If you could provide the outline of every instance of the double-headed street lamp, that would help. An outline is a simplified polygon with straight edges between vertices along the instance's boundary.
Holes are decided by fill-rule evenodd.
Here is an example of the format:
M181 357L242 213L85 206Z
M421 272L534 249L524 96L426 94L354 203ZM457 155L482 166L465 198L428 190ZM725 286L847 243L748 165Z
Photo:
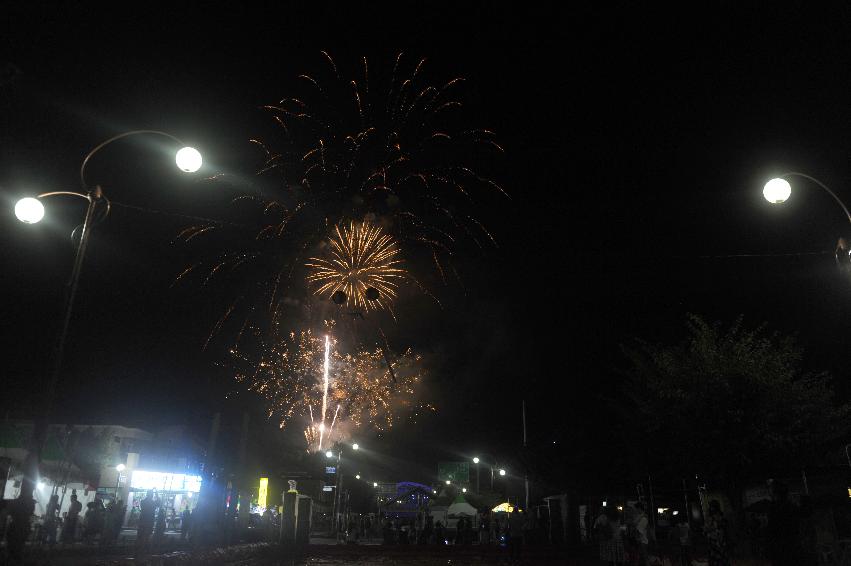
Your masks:
M493 491L494 480L495 470L501 476L505 476L507 472L504 468L501 468L494 464L486 464L490 467L491 483L491 491ZM471 459L476 466L477 493L480 493L480 473L479 465L481 461L479 457L477 456Z
M49 416L52 409L57 384L63 360L65 343L76 297L79 279L91 229L97 215L101 214L103 219L109 212L111 206L100 185L90 186L86 179L86 168L91 159L103 148L119 139L142 134L164 136L181 146L175 155L175 163L183 172L192 173L198 171L202 163L201 154L195 149L187 146L173 135L157 130L135 130L120 134L106 140L95 147L84 157L80 169L80 178L83 192L69 191L53 191L21 199L15 204L15 215L21 221L28 224L36 224L44 218L45 210L41 200L55 196L72 196L84 199L88 202L82 225L71 275L69 280L64 317L53 354L53 363L45 391L43 415L36 423L34 434L34 453L35 463L29 466L37 466L41 459L41 450L45 440ZM38 472L31 469L30 474ZM32 483L35 478L28 478Z

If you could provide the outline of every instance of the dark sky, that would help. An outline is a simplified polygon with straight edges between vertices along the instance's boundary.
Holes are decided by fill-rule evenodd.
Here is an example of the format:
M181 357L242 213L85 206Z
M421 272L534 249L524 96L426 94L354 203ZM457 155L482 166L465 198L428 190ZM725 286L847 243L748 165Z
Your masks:
M441 455L489 451L511 457L520 438L520 399L528 401L530 433L536 443L558 441L561 450L580 450L601 410L597 400L615 387L620 345L636 337L672 341L682 336L685 312L728 322L741 313L748 322L799 335L810 368L833 371L839 392L847 397L848 282L840 279L830 254L838 235L851 232L839 208L815 187L793 182L794 195L784 207L771 207L760 197L763 180L788 169L808 172L847 197L851 148L851 16L846 9L709 3L691 13L614 4L605 8L475 2L449 6L420 3L316 9L278 3L222 8L134 8L135 14L117 14L74 2L37 8L14 7L0 32L0 64L10 61L21 73L0 89L0 202L8 212L0 217L5 408L13 417L35 400L61 312L61 291L73 259L69 233L84 210L77 202L50 204L50 221L34 227L18 224L11 211L17 197L50 189L77 188L79 162L88 149L117 132L140 128L166 129L200 148L212 169L250 178L260 162L248 139L269 132L270 119L256 108L284 97L297 74L317 68L321 48L350 65L365 54L374 66L389 65L398 50L426 58L436 76L463 75L475 120L497 132L507 154L497 173L512 198L483 205L482 215L500 247L468 259L465 288L446 290L442 309L401 310L397 340L428 354L435 365L432 388L441 411L427 422L372 441L409 462L430 466ZM143 423L188 422L202 429L230 384L214 364L215 353L200 350L219 309L200 289L169 287L187 258L171 241L186 222L178 217L118 209L95 231L86 263L61 388L61 413L69 419ZM161 164L144 144L126 143L99 156L91 171L114 200L160 210L218 218L225 216L230 192L191 182ZM706 257L744 254L770 257Z

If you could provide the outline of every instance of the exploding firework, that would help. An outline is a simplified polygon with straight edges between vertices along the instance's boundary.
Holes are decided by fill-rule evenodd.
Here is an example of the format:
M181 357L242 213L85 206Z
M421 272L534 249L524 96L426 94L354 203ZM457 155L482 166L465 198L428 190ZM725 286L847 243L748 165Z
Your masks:
M334 260L334 241L343 242L348 236L339 232L362 221L380 227L390 250L401 250L385 257L393 262L405 255L405 279L430 295L435 283L453 276L460 279L453 262L463 241L483 248L494 240L476 215L482 200L505 193L499 184L480 173L503 153L492 131L470 124L462 104L463 79L457 78L433 84L426 79L426 61L408 60L400 54L387 72L373 73L365 59L348 77L324 51L322 68L315 74L301 76L291 95L266 108L280 127L277 139L251 140L263 150L266 158L260 172L276 186L236 199L234 211L240 215L234 224L201 224L184 229L179 238L196 248L196 260L179 275L178 280L194 274L204 286L223 280L234 292L212 334L217 333L229 319L238 327L251 317L265 316L274 322L292 314L288 306L301 300L310 285L323 299L344 279L341 266L321 262ZM380 292L379 302L370 302L362 285L356 281L348 289L354 307L384 311L394 299L400 273L387 273L383 279L366 283ZM322 255L321 243L331 243L331 259L311 260ZM390 263L386 269L402 269L399 264Z
M389 308L397 293L397 282L405 277L405 270L401 267L400 250L393 237L383 232L379 227L366 222L358 223L352 222L347 226L337 226L328 241L328 256L319 258L310 258L307 264L309 271L307 282L315 287L315 294L329 300L337 290L345 293L349 306L367 311L376 308Z
M267 416L278 421L282 429L296 423L303 423L308 450L317 451L340 439L342 434L353 429L367 429L386 430L401 418L412 416L421 409L434 410L430 405L421 405L414 400L424 375L421 358L408 350L392 363L398 382L388 379L388 369L381 351L362 350L352 354L343 354L338 351L336 342L328 335L321 337L308 330L297 333L293 332L274 344L269 344L258 360L236 349L231 350L231 366L237 381L249 390L258 393L267 404Z

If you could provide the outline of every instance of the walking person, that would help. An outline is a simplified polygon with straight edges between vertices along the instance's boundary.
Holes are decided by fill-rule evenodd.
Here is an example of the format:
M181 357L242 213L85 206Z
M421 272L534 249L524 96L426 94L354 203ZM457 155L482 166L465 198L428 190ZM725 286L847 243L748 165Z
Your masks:
M637 512L635 519L635 536L637 545L638 557L638 562L639 566L647 566L649 541L648 532L649 524L649 520L645 511L645 506L643 502L638 502L635 507Z

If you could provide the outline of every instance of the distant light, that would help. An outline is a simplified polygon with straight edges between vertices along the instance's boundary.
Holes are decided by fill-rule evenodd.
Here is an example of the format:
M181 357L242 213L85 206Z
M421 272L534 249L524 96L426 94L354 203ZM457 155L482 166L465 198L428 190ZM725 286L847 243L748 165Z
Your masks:
M433 490L433 494L437 494L437 491L435 490Z
M505 476L506 475L506 471L504 469L500 469L499 471L499 475L501 476Z
M446 485L450 485L451 483L451 481L449 480L447 480L445 481Z
M466 488L462 488L462 492L465 493L467 492L467 489Z
M678 510L674 510L671 514L675 516L678 515L679 511Z
M199 170L202 164L202 156L197 150L191 147L184 147L177 152L175 160L178 167L185 172L193 173Z
M44 216L44 207L40 200L30 197L19 199L15 206L15 216L22 222L30 224L34 224L40 221Z
M764 197L769 203L778 204L785 202L791 194L791 186L784 178L774 178L767 182L764 187L763 192Z
M327 458L332 458L333 456L333 452L331 451L327 451L325 454Z
M45 487L46 486L44 482L40 481L37 483L37 487L39 490L43 490Z
M373 482L373 487L377 488L378 487L378 483L377 482Z
M356 479L360 480L361 478L360 474L356 474Z
M617 506L617 510L619 511L623 511L623 506Z
M603 507L606 507L607 506L607 502L605 501L603 501L602 504Z
M355 442L352 446L353 450L357 450L359 449L359 445L356 443Z
M478 457L474 457L473 460L474 463L477 464L478 464L480 460L479 459Z
M192 491L187 493L187 498L191 498L193 495Z
M121 472L125 470L126 468L125 464L121 463L119 463L115 468L117 472Z

